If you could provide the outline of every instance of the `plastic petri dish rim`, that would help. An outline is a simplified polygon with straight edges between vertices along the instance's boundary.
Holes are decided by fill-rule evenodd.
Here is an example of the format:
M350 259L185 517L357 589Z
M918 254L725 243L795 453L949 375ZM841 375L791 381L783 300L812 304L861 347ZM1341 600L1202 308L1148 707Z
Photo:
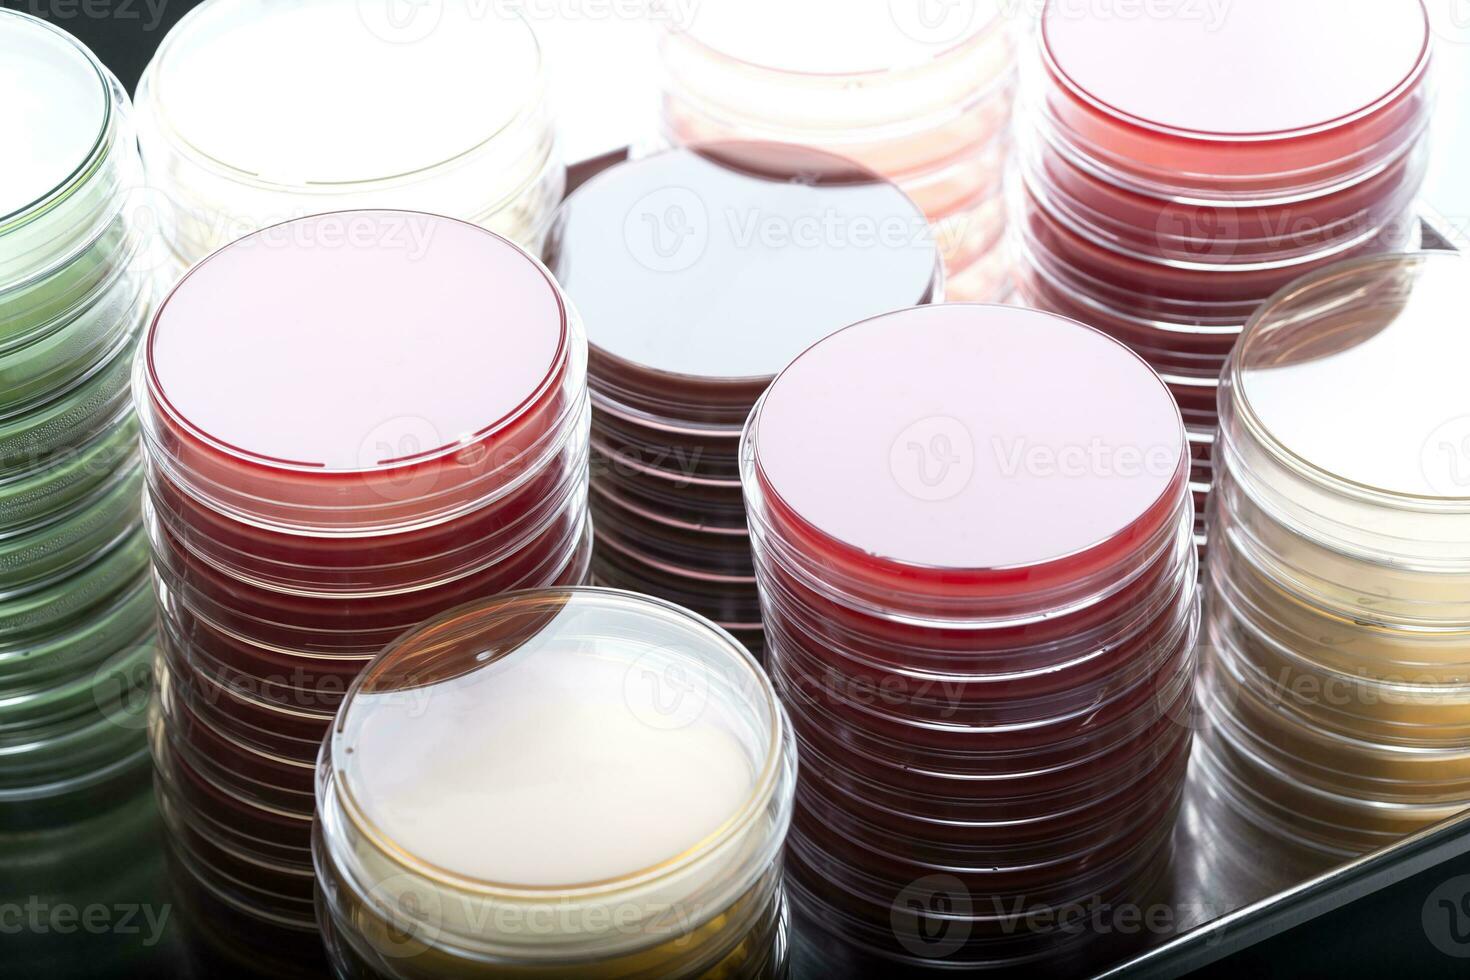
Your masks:
M463 221L411 212L361 211L312 216L264 229L220 250L195 267L161 304L144 338L134 389L150 455L175 483L222 511L247 523L313 533L368 533L430 524L483 504L528 479L578 418L584 401L585 341L559 289L537 260L504 238Z
M1423 86L1431 53L1429 21L1421 0L1305 0L1284 5L1270 0L1242 0L1216 16L1198 5L1180 4L1163 16L1129 16L1121 11L1083 15L1066 0L1049 0L1042 13L1038 42L1050 90L1046 102L1059 139L1119 182L1166 196L1196 194L1205 199L1299 194L1359 179L1380 169L1421 134L1429 114Z
M342 876L375 900L415 897L437 945L527 962L608 957L677 938L649 920L634 928L609 928L602 909L682 909L703 922L731 907L770 869L782 843L789 818L795 763L789 728L770 682L740 644L706 620L656 599L600 589L556 589L507 595L448 613L390 645L355 682L324 747L317 793L327 854ZM570 910L553 933L492 925L549 900ZM691 700L661 698L674 678ZM474 903L484 911L508 913L475 920Z
M8 10L0 12L0 60L11 82L4 87L11 95L0 108L0 127L11 133L26 135L29 152L13 158L0 203L0 221L5 224L34 215L83 176L104 146L112 111L106 79L90 54L66 33L32 17Z
M119 148L125 156L132 148L125 140L119 147L118 129L126 100L120 88L92 54L70 35L49 24L14 10L0 10L0 86L9 94L0 106L0 129L25 146L27 153L9 155L5 185L0 192L0 292L56 269L92 240L116 210L117 198L126 175L107 163Z
M962 618L1024 617L1076 607L1112 593L1138 565L1136 559L1168 546L1190 514L1186 432L1169 390L1141 359L1098 331L1054 315L1011 307L955 304L906 310L858 323L813 346L779 376L749 419L742 449L743 480L758 560L779 560L838 601L854 601L903 615L910 605Z
M770 380L802 350L838 328L881 312L940 300L942 271L938 247L925 215L898 187L856 163L818 150L776 143L722 142L666 151L607 170L574 193L562 207L551 232L547 264L588 324L593 388L637 416L738 427Z
M1334 266L1295 283L1278 293L1251 320L1226 370L1221 398L1223 460L1249 500L1305 544L1293 556L1342 586L1355 569L1372 579L1384 568L1444 574L1470 573L1470 405L1453 367L1470 354L1470 343L1457 328L1469 294L1465 285L1470 261L1456 254L1427 252L1362 259ZM1413 604L1415 588L1402 582L1393 590L1398 602ZM1377 596L1387 580L1357 584ZM1418 585L1420 599L1430 596L1426 579Z

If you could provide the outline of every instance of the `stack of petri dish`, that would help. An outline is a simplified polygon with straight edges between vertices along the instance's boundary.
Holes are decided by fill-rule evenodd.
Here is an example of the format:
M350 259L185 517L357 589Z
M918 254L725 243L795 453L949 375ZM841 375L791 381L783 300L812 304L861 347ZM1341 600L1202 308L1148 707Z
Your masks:
M108 794L117 781L147 773L140 705L146 702L153 608L139 514L141 483L136 424L128 399L129 360L155 295L143 236L133 221L132 196L140 173L127 98L118 82L72 37L27 15L0 10L0 63L11 82L0 104L0 127L12 143L0 192L0 806L0 820L46 810L82 793Z
M565 178L546 95L546 68L540 46L519 5L456 0L404 5L400 0L207 0L182 19L167 35L138 86L139 136L156 218L179 271L216 249L256 229L314 213L381 207L405 208L470 220L537 252L550 214L562 195Z
M1307 277L1273 299L1251 322L1228 369L1222 394L1218 484L1211 505L1207 633L1210 656L1201 694L1209 727L1200 762L1211 786L1237 813L1304 850L1340 857L1373 850L1470 806L1470 399L1457 373L1470 347L1461 323L1470 294L1470 261L1456 254L1425 254L1359 259Z
M593 421L592 507L598 531L593 570L599 583L656 595L708 616L759 652L763 635L739 477L738 444L746 416L777 372L809 345L847 324L888 310L941 300L943 270L924 214L895 186L858 165L820 151L783 144L728 142L670 150L608 169L570 195L554 223L547 250L547 264L588 323Z
M810 145L848 157L893 180L920 205L936 228L946 263L949 296L958 300L993 301L1010 291L1004 244L1005 210L1002 186L1009 141L1016 31L1003 3L990 0L933 6L919 0L707 0L691 5L660 2L663 109L665 136L677 143L748 139Z
M1421 0L1238 0L1212 14L1203 4L1164 5L1151 17L1051 0L1043 9L1037 56L1025 62L1022 103L1032 125L1018 131L1012 220L1018 294L1027 304L1088 322L1130 345L1163 375L1181 406L1195 450L1194 481L1199 515L1209 487L1219 374L1244 323L1270 295L1307 272L1355 255L1415 247L1419 233L1414 207L1428 164L1430 33Z
M780 852L790 821L796 762L790 727L768 678L737 640L700 617L658 600L604 589L555 589L518 593L455 610L397 641L369 666L349 695L323 750L316 795L321 816L314 839L322 922L337 975L423 980L477 976L722 978L756 980L785 976L788 944Z
M176 860L217 900L257 920L314 930L310 836L317 751L352 679L388 642L432 616L468 601L515 589L581 584L591 557L586 502L588 431L584 336L558 287L536 260L503 238L467 222L408 212L348 212L297 220L250 235L198 264L164 300L143 341L134 384L143 432L148 493L144 511L162 614L157 703L151 727L159 790Z
M751 417L742 446L742 469L766 626L768 667L790 713L802 764L788 855L788 887L799 927L855 956L949 967L1012 967L1077 951L1088 934L1061 911L1138 899L1166 862L1190 748L1198 589L1186 434L1162 381L1127 348L1083 325L1034 310L948 304L897 312L852 326L811 347L778 377Z

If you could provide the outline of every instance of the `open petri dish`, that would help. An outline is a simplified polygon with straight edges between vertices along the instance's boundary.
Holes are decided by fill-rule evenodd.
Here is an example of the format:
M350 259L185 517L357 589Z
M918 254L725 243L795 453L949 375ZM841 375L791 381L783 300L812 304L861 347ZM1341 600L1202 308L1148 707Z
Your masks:
M1464 451L1470 428L1470 404L1452 380L1454 359L1468 352L1466 342L1454 326L1465 301L1466 259L1452 253L1420 253L1359 260L1302 280L1279 294L1255 316L1227 370L1221 398L1222 434L1216 457L1229 471L1237 490L1229 495L1233 520L1249 536L1250 556L1285 584L1352 618L1401 626L1462 627L1470 618L1464 592L1470 568L1470 466Z
M191 11L169 32L139 85L140 142L151 185L157 189L164 235L184 266L247 232L301 215L356 208L403 207L468 219L535 249L566 180L545 101L546 65L529 20L516 8L454 0L403 13L392 0L212 0Z
M789 821L796 759L784 712L756 662L734 639L705 620L658 600L613 591L574 589L513 594L454 610L400 639L370 665L348 696L322 754L317 792L321 817L314 844L324 919L338 968L367 967L385 976L453 976L465 969L545 970L567 977L621 975L765 977L785 959L780 853ZM559 910L551 922L538 913L549 905Z

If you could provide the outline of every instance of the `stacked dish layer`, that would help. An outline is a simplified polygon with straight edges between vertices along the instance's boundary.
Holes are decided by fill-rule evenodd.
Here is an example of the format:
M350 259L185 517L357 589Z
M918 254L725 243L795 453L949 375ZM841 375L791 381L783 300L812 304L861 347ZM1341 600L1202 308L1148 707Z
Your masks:
M352 679L391 639L451 607L510 590L582 583L592 547L586 509L588 416L584 338L575 315L544 268L517 246L472 224L407 212L350 212L298 220L253 234L197 265L163 302L138 358L135 388L142 423L148 492L145 512L162 615L159 693L151 727L159 793L176 858L213 897L240 912L290 928L314 929L310 845L316 753Z
M150 206L178 271L240 236L287 219L331 211L395 207L451 216L479 224L538 252L550 214L563 194L565 174L546 97L547 81L543 53L527 19L512 5L450 0L405 12L395 0L208 0L186 15L167 35L138 86L139 137L150 188Z
M322 923L338 974L404 978L540 975L570 978L647 977L760 979L786 976L787 922L781 879L781 848L789 825L796 764L791 732L775 692L755 660L733 637L701 618L659 600L602 589L554 589L519 593L456 609L396 642L369 666L347 697L322 754L316 790L321 817L314 838Z
M592 505L599 533L593 568L600 583L664 597L714 620L759 652L763 635L736 458L741 428L756 400L777 372L809 345L850 322L896 308L938 300L942 277L937 249L924 215L898 188L860 166L820 151L779 144L729 142L670 150L608 169L570 195L554 223L546 255L549 267L589 324L593 462Z
M683 13L672 3L660 6L664 128L676 143L753 139L814 146L853 159L892 180L921 207L937 230L947 270L947 295L956 300L994 301L1010 293L1004 250L1005 205L1001 187L1009 145L1016 26L1002 3L959 3L939 12L937 23L925 4L886 0L821 0L793 5L782 0L706 0Z
M1455 254L1428 254L1357 259L1306 278L1275 298L1252 320L1226 373L1221 399L1220 474L1212 503L1208 659L1202 696L1210 727L1200 765L1217 793L1253 824L1306 851L1339 858L1376 849L1470 806L1470 605L1470 402L1454 374L1468 347L1458 323L1466 303L1468 260Z
M1077 318L1127 343L1165 377L1188 424L1196 462L1192 476L1201 523L1209 487L1219 374L1245 322L1261 303L1299 276L1352 256L1412 248L1419 242L1414 206L1428 166L1430 32L1421 0L1310 1L1285 5L1267 0L1244 0L1216 23L1201 9L1182 4L1167 15L1140 19L1117 12L1079 13L1072 4L1051 1L1043 11L1036 56L1025 62L1022 108L1032 124L1019 130L1012 195L1016 280L1025 303Z
M788 857L789 888L798 920L861 953L914 965L1015 966L1065 952L1086 930L1029 927L1034 911L1127 900L1147 886L1164 861L1192 740L1189 719L1198 618L1187 444L1181 420L1161 380L1127 349L1092 329L1043 313L1006 307L953 305L917 308L861 322L813 346L778 377L748 423L740 457L766 628L768 668L789 709L802 763Z
M138 508L142 477L136 445L137 428L127 395L130 359L154 296L143 230L136 226L135 193L140 170L127 97L113 76L72 37L32 17L0 10L0 61L18 81L0 102L0 128L20 143L0 192L0 822L49 811L82 793L105 797L119 782L144 771L146 759L141 706L146 704L154 617Z

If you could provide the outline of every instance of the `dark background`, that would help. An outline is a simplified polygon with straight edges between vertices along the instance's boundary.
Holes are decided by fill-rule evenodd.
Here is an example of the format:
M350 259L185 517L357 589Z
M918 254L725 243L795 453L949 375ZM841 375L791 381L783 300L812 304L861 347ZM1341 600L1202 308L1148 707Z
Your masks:
M169 29L202 0L0 0L0 8L18 10L50 21L80 39L117 75L131 93L154 51Z
M1455 861L1353 902L1344 909L1284 932L1195 974L1201 978L1420 977L1470 977L1470 958L1453 958L1436 949L1427 936L1422 915L1431 892L1449 878L1470 873L1470 856L1463 854ZM49 20L81 39L114 71L131 92L163 34L201 0L0 0L0 8L16 9ZM140 957L122 957L106 943L78 940L67 943L68 952L20 949L24 939L0 935L0 977L35 977L168 976L182 971L176 937ZM147 863L137 879L147 895L155 896L165 889L160 865ZM160 845L154 828L144 827L131 853L118 859L138 861ZM50 882L32 883L26 893L46 890ZM4 883L6 869L0 867L0 884ZM1470 939L1461 951L1470 954ZM1460 178L1470 185L1470 174Z

